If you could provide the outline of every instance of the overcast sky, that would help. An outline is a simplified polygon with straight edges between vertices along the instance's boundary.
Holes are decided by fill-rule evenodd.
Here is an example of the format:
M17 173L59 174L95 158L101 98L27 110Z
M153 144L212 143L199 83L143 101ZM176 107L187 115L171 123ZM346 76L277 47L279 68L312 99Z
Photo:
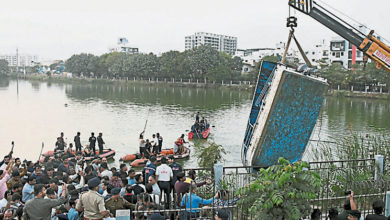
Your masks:
M181 0L65 0L14 0L2 2L0 10L0 53L14 53L17 46L21 53L37 54L42 59L65 59L76 53L86 52L98 55L107 52L110 46L115 46L118 37L126 37L131 45L138 46L141 52L152 52L157 53L172 50L184 50L184 36L201 31L229 35L238 37L238 48L274 47L278 41L286 41L288 30L285 26L285 21L288 14L287 0L199 0L195 1ZM390 0L326 0L327 3L376 31L386 38L390 38L390 26L388 22L388 14L390 7ZM334 34L309 17L297 12L299 26L295 34L305 49L309 49L314 44L322 39L330 39Z

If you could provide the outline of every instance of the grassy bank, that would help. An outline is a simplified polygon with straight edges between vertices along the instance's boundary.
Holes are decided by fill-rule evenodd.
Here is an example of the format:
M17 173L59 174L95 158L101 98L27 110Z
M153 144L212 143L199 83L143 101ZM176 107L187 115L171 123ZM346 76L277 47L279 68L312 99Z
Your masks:
M390 94L388 93L367 93L363 92L355 91L337 90L328 90L328 92L326 94L327 96L344 97L358 98L371 99L375 99L390 100Z
M97 83L106 84L134 84L157 85L164 85L178 87L206 88L223 88L236 89L251 90L255 85L241 84L229 84L231 83L225 84L216 83L192 82L186 82L174 81L176 82L162 80L158 81L140 80L126 80L112 79L90 78L69 78L61 76L50 76L38 74L30 74L32 75L20 76L18 77L28 80L47 82L60 83L89 83L93 84Z

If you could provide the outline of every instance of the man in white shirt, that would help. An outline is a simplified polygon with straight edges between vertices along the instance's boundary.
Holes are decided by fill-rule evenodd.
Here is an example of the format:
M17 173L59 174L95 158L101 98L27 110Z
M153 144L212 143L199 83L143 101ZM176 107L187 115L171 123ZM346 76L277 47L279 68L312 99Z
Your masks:
M101 165L101 177L108 176L109 178L110 179L111 179L113 174L112 171L108 170L108 166L106 162L103 162Z
M149 176L148 183L150 183L152 185L153 189L153 190L152 194L160 196L161 195L161 191L157 183L156 177L154 175L150 175L152 176Z
M167 201L166 206L166 208L169 208L170 198L170 182L173 177L173 172L171 168L167 164L168 160L164 156L161 160L161 165L157 167L156 172L156 178L161 191L161 196L159 197L162 197L162 192L164 191L166 196L166 200L164 197L164 201Z
M159 155L158 146L158 139L154 133L152 136L151 144L152 146L152 152L157 155L158 153Z

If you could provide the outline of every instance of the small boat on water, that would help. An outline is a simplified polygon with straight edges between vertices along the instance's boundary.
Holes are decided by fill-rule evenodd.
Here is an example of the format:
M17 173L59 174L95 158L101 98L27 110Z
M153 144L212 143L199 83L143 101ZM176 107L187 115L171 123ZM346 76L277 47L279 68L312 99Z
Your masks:
M211 130L210 131L210 127L208 124L208 127L204 130L203 131L192 129L188 134L188 139L192 139L196 138L201 139L207 139L209 135Z
M144 167L146 164L148 160L149 159L143 158L139 159L137 159L133 161L130 165L132 166L130 167ZM190 149L188 148L186 148L185 152L182 154L174 154L175 161L176 160L177 160L189 158L190 154ZM161 155L156 158L158 163L159 162L160 162L162 158L166 156L167 155Z
M138 153L134 154L128 154L122 157L120 160L126 162L133 161L137 159L141 159L143 157ZM162 149L161 151L161 155L173 155L174 153L174 149L172 148L168 149Z
M54 156L55 153L54 150L51 150L47 151L43 153L42 152L42 156L46 157L49 156ZM112 149L103 149L103 154L104 154L108 152L113 151ZM75 155L76 153L76 151L74 150L72 150L72 154ZM99 152L100 151L96 150L95 154L99 154ZM84 151L81 152L84 154ZM63 152L65 151L60 151Z
M116 153L115 150L111 149L104 149L103 152L103 154L97 154L99 153L97 150L96 155L92 156L89 156L83 157L85 161L91 161L98 158L102 159L103 158L110 159L114 157ZM44 161L46 157L54 158L54 151L48 151L41 155L43 156L40 160L40 162L44 162ZM73 153L72 151L72 154L76 154L75 152Z
M242 161L244 165L249 166L267 167L278 163L278 158L283 157L293 163L301 159L320 113L324 98L324 94L327 88L328 83L324 79L304 73L300 73L284 65L276 63L263 61L261 65L256 87L254 93L252 105L242 147Z

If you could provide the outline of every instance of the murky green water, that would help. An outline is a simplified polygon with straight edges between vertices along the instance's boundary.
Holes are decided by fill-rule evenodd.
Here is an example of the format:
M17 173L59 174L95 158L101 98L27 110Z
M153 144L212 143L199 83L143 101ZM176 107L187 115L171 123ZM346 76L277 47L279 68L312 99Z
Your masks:
M164 139L163 147L171 147L178 136L189 129L194 120L194 115L198 110L205 116L214 127L210 139L224 146L229 152L225 159L225 165L241 165L240 156L242 139L244 134L251 103L252 93L244 90L214 89L176 87L164 85L144 85L138 84L124 85L102 84L60 84L43 82L0 79L0 115L1 119L0 134L0 155L6 154L10 149L10 141L15 141L15 155L20 157L34 160L38 158L42 142L45 144L45 151L53 148L57 136L63 131L68 142L72 141L77 131L81 132L82 142L86 144L91 131L97 132L103 132L103 137L108 147L113 148L117 151L116 162L122 156L128 153L135 153L138 149L138 134L142 131L147 119L146 136L150 138L153 133L160 132ZM348 135L352 132L365 133L373 133L378 132L390 134L390 101L326 97L321 117L318 122L312 140L332 140L343 135ZM185 162L185 166L196 166L196 158L192 157Z

